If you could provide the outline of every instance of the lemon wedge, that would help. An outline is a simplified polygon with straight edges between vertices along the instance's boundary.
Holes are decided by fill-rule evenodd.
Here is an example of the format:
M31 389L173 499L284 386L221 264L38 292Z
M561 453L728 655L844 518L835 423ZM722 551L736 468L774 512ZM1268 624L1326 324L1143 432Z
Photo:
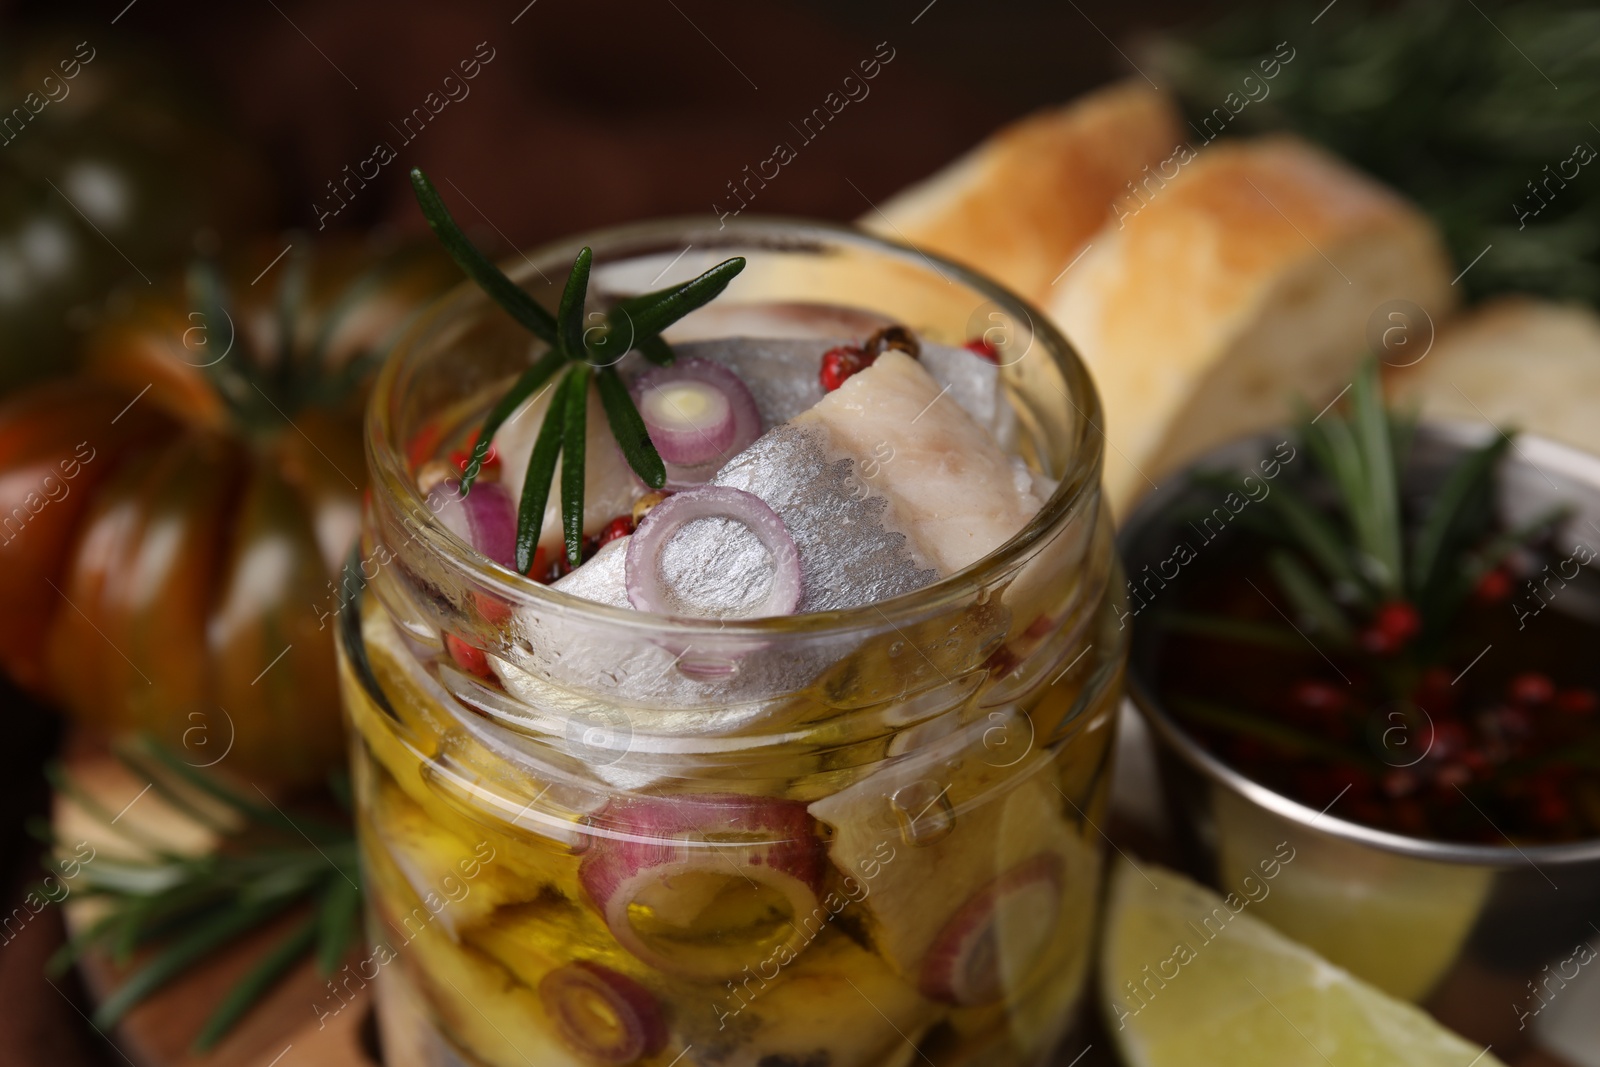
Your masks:
M1444 1029L1422 1011L1341 970L1251 915L1249 903L1232 897L1236 910L1214 893L1167 869L1122 861L1113 873L1100 978L1107 1024L1127 1065L1142 1067L1501 1067L1491 1053Z

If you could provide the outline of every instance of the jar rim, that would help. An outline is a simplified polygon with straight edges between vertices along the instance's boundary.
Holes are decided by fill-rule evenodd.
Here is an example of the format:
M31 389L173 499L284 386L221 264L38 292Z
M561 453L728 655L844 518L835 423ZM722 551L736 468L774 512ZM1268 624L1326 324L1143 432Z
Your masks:
M413 319L387 355L370 395L365 422L366 449L375 492L388 491L405 513L417 516L416 536L478 585L511 603L648 635L668 631L679 637L715 636L721 640L838 633L914 619L952 608L995 584L1007 571L1018 570L1037 549L1098 506L1103 447L1102 412L1097 391L1081 358L1048 317L1007 288L953 261L843 225L780 216L749 216L718 221L690 216L619 225L559 239L507 260L500 266L519 285L546 267L565 270L581 247L592 247L598 268L604 261L688 244L701 250L764 243L774 248L855 247L896 260L916 270L957 281L1029 325L1035 344L1053 363L1065 386L1064 398L1074 411L1066 468L1055 491L1023 528L995 550L958 572L893 598L846 609L747 619L704 618L638 611L588 600L520 576L473 551L434 514L407 468L405 443L397 437L401 396L396 387L407 369L433 353L422 342L445 325L499 310L474 283L466 279Z

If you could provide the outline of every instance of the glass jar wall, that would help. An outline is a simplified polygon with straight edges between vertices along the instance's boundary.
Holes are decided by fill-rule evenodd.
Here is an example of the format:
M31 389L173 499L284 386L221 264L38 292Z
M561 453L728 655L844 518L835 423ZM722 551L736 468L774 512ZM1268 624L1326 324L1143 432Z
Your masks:
M1059 336L1013 297L956 267L857 234L816 225L756 221L725 226L666 223L605 232L531 254L512 275L549 304L580 242L596 251L591 291L599 302L684 279L733 254L750 264L712 309L681 324L701 337L744 328L746 311L810 305L885 316L945 345L982 335L998 348L1019 456L1058 487L1037 516L1003 547L955 576L862 609L745 621L666 617L585 601L522 578L485 560L438 523L415 486L420 465L466 443L495 397L540 348L473 289L461 287L408 335L379 379L369 420L370 496L361 544L336 607L369 907L370 946L357 980L377 983L384 1052L391 1065L636 1064L865 1067L916 1063L1005 1065L1041 1062L1071 1032L1084 997L1102 867L1100 840L1123 659L1108 520L1099 507L1099 406L1083 369Z

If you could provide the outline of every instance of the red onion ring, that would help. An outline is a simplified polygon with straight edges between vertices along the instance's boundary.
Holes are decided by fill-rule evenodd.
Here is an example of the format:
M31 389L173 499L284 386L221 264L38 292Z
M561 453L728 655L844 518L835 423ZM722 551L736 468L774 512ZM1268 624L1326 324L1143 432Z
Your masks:
M427 506L444 526L492 561L514 570L516 522L515 504L506 489L499 483L481 481L475 484L464 499L459 494L460 481L454 477L438 483L427 495Z
M631 389L652 441L668 470L667 488L678 489L703 484L727 462L754 441L761 433L762 423L756 401L743 381L730 369L714 360L692 357L646 371L633 381ZM726 404L726 414L711 413L702 426L681 417L667 418L673 414L671 404L660 391L676 382L691 383L721 395Z
M725 392L705 382L687 378L678 378L668 382L656 382L640 390L639 409L650 437L663 459L682 465L700 465L724 455L733 438L735 423L732 406Z
M630 540L625 561L626 592L631 605L641 611L672 613L668 596L661 580L659 558L669 540L685 525L701 518L726 518L744 524L770 553L775 571L766 598L744 617L753 618L793 613L801 601L802 579L797 548L781 517L756 495L732 487L708 485L670 496L649 511Z
M633 979L591 961L579 961L553 969L539 982L538 993L562 1040L576 1052L600 1064L625 1065L655 1054L665 1046L668 1034L659 1005L650 992Z
M638 959L668 974L713 979L726 977L778 947L804 937L804 919L814 913L824 887L825 862L813 822L803 802L739 794L653 796L618 798L595 820L609 832L597 838L579 866L579 880L618 942ZM715 936L653 936L639 928L639 919L676 930L723 917L723 891L735 894L743 901L760 892L789 915L773 914L770 930L719 931Z
M1007 994L1008 970L1011 978L1035 964L1046 948L1059 916L1063 874L1061 856L1046 852L1014 866L984 886L952 915L935 939L921 966L920 991L931 1000L966 1006L995 1002ZM1009 968L1001 958L1004 941L1014 945L1021 941L1027 956L1019 968L1014 960Z

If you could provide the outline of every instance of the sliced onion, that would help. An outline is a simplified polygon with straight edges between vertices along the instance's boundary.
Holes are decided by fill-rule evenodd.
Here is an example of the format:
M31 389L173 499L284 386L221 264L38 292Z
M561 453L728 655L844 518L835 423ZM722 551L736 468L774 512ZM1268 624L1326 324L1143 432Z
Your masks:
M758 407L746 384L729 368L711 359L692 357L642 373L631 386L652 441L668 470L667 488L677 489L702 484L760 435L762 426ZM703 406L690 406L698 400Z
M464 499L459 494L460 481L453 477L439 483L428 493L427 506L448 529L492 561L514 569L516 521L515 505L506 489L500 483L482 482L475 483Z
M724 455L733 437L735 425L732 406L724 391L705 382L687 378L678 378L668 382L656 382L641 390L639 409L651 439L664 461L669 459L676 464L699 465Z
M923 994L933 1000L960 1005L988 1004L1003 998L1041 957L1059 919L1064 865L1059 854L1042 853L1015 866L987 884L957 910L937 936L923 961L919 986Z
M745 616L752 618L794 613L800 602L802 582L797 548L782 519L760 498L744 490L723 486L703 486L670 496L649 511L628 543L625 574L628 600L637 610L667 613L673 611L660 574L660 555L675 533L690 522L706 518L727 518L745 525L771 554L774 570L771 585L764 600Z
M723 978L805 936L801 928L817 907L825 869L820 843L804 802L734 794L709 794L665 797L632 797L614 802L594 821L610 833L598 837L579 867L579 879L617 941L634 956L667 974L710 979Z
M635 980L591 961L580 961L555 968L540 981L539 996L563 1041L576 1052L600 1064L623 1065L653 1055L663 1048L669 1034L659 1006L653 995Z

